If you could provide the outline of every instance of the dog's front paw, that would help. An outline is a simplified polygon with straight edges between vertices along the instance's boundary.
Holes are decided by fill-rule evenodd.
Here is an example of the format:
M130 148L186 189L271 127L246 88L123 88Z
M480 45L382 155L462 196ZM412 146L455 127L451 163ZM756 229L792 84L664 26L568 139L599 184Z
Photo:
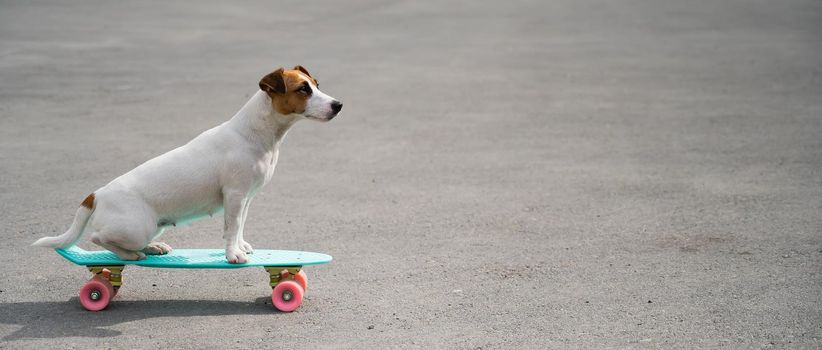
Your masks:
M228 262L234 264L243 264L248 262L248 257L247 259L246 253L239 249L234 247L230 248L227 248L225 254Z
M247 242L243 241L241 241L240 244L241 250L243 251L247 254L251 254L253 253L253 249L252 245Z

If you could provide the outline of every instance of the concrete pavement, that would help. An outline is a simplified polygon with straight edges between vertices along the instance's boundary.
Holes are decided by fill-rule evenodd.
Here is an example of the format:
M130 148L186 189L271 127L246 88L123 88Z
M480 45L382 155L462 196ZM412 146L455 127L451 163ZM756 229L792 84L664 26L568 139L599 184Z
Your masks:
M362 1L293 3L42 2L0 4L0 200L4 239L0 252L0 348L485 348L822 348L822 65L822 5L815 1L563 1L466 2ZM245 236L255 247L321 251L335 256L333 264L309 269L310 288L299 312L284 315L271 310L265 272L254 268L227 272L127 268L125 286L107 312L83 312L75 296L88 274L50 251L28 247L38 236L60 234L69 226L76 206L90 192L146 160L171 149L230 117L255 90L260 77L278 66L306 65L327 92L346 103L341 116L328 124L304 122L288 133L274 180L252 204ZM221 247L221 223L217 218L167 232L163 239L174 247Z

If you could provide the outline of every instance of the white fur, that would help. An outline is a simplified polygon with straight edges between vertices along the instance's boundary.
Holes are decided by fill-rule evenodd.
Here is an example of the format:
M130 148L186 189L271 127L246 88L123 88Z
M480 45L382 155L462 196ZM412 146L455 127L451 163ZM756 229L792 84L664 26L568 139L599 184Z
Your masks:
M91 241L116 253L122 258L132 260L144 258L144 253L164 253L165 248L152 243L169 226L182 224L222 213L224 217L225 254L228 261L234 263L245 263L253 248L243 238L243 228L252 198L272 177L278 158L280 144L291 126L304 117L328 121L335 116L329 104L336 100L318 90L312 83L313 93L307 103L305 113L282 115L272 109L271 99L265 92L259 91L228 121L201 134L186 144L146 162L94 192L95 198L93 211L81 206L70 229L61 236L42 238L32 245L60 248L72 245L86 232L91 232Z
M313 92L307 103L306 108L304 113L307 117L320 120L327 121L329 116L333 117L331 108L331 104L335 99L327 95L318 89L311 79L306 79L311 86ZM301 74L299 75L303 76L305 75Z

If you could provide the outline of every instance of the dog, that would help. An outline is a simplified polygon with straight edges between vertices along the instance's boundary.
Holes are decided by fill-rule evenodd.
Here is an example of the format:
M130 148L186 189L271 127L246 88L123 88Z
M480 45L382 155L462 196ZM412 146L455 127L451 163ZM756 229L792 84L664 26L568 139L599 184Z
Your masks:
M343 105L340 101L320 91L317 82L304 67L298 65L289 70L281 68L263 77L259 82L259 91L229 120L201 134L186 144L150 160L119 177L87 196L82 202L69 229L63 235L41 238L31 245L55 248L64 248L74 245L88 230L92 242L114 253L123 260L142 260L149 254L166 254L173 249L168 245L156 240L167 227L188 223L223 212L224 218L225 257L229 263L238 264L246 263L254 248L244 239L243 232L250 204L255 195L272 177L278 158L280 146L289 129L299 120L306 119L327 122L338 115Z

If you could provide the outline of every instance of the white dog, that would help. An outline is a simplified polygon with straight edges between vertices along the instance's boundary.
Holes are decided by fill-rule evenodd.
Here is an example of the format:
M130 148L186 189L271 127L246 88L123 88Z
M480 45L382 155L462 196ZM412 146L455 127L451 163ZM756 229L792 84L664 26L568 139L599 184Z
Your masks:
M304 67L297 66L290 70L279 69L263 77L259 84L260 90L230 120L201 134L188 143L142 164L89 195L77 210L73 225L61 236L41 238L32 245L56 248L63 248L75 244L87 230L91 232L91 240L98 245L115 253L123 260L143 260L146 254L165 254L172 250L166 243L152 241L168 227L182 224L224 212L225 258L231 263L245 263L253 247L243 239L243 229L251 200L261 187L271 179L278 157L279 147L289 128L296 122L304 118L328 122L342 109L342 103L320 91L317 82Z

